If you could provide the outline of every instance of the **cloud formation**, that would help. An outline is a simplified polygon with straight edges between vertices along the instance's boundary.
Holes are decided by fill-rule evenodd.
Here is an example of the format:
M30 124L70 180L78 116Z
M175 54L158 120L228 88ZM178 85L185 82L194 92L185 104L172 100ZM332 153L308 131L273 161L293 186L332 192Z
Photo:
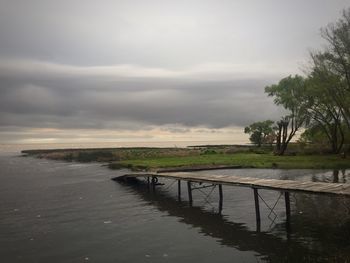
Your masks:
M146 125L160 125L177 123L187 126L203 126L215 128L220 128L230 126L241 126L260 118L276 117L278 112L271 102L263 93L263 87L268 84L272 76L266 75L262 79L260 75L253 79L243 79L235 78L234 71L230 74L229 70L209 70L208 66L203 67L199 66L185 71L169 71L165 70L132 66L89 67L58 65L31 61L9 62L0 63L0 86L2 93L0 100L0 109L3 114L1 124L5 126L47 127L62 128L118 128L137 129ZM265 105L262 113L262 105Z
M299 67L308 57L308 48L320 46L319 28L336 19L348 3L344 0L322 1L317 0L285 2L269 0L265 1L218 1L202 0L178 1L156 0L144 1L122 0L67 0L57 1L35 0L28 1L14 0L0 0L0 142L28 140L73 138L77 140L87 138L111 138L115 136L129 139L177 136L183 138L205 134L212 137L231 136L227 129L238 129L254 121L279 118L282 113L264 93L264 87L271 84L288 75L300 72Z

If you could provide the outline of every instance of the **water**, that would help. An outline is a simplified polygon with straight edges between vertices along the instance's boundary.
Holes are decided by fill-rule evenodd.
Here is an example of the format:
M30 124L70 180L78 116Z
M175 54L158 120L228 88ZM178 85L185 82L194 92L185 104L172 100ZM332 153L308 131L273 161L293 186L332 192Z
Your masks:
M344 262L350 260L350 203L348 199L314 195L298 194L291 195L292 213L290 231L287 231L283 198L279 200L274 211L278 217L269 215L269 209L261 202L261 213L262 223L260 232L256 231L255 214L252 190L247 188L224 186L224 207L222 215L218 214L218 194L217 189L208 188L193 192L193 207L189 207L185 190L181 202L177 201L176 186L171 180L161 180L165 185L157 188L155 193L142 186L122 185L109 179L127 171L112 171L98 164L85 164L51 161L2 153L0 159L0 262L271 262ZM336 181L348 183L350 179L349 171L342 171L334 175L332 171L292 170L270 170L248 169L246 170L233 170L209 171L200 173L221 173L266 178L324 181L331 182ZM281 193L274 191L260 191L261 196L269 206L273 206Z

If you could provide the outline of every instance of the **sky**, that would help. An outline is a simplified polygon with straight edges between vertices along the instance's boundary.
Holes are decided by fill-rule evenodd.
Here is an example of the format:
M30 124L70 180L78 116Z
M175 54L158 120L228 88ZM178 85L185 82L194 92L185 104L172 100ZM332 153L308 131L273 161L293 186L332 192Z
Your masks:
M338 19L343 9L350 7L349 0L263 0L227 0L137 0L59 0L0 0L0 143L34 143L160 141L206 141L249 142L242 128L253 122L269 119L278 120L283 113L264 92L265 86L277 83L280 79L289 75L303 74L308 64L310 51L321 48L326 44L320 35L320 28Z

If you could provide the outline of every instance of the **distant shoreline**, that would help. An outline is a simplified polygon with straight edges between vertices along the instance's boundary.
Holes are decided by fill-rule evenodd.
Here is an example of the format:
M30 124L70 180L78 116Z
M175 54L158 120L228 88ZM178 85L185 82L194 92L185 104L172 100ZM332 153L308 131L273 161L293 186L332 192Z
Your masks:
M22 155L57 160L84 162L95 162L108 163L108 168L115 169L127 168L136 171L155 171L164 170L187 171L221 169L254 168L304 169L350 169L350 157L343 158L339 155L321 154L297 151L291 152L285 156L278 156L274 155L272 146L257 147L246 145L193 145L193 146L181 148L177 147L131 147L109 148L92 148L70 149L51 149L23 150Z
M205 146L218 145L249 145L249 141L235 141L235 140L231 142L218 140L219 141L195 141L163 141L149 142L151 141L135 142L130 141L122 142L90 142L52 143L0 143L0 152L13 152L11 153L20 152L23 150L30 150L34 149L39 150L45 150L49 149L53 150L66 149L95 149L126 148L137 148L141 147L162 148L185 148L189 146L200 146L207 145Z

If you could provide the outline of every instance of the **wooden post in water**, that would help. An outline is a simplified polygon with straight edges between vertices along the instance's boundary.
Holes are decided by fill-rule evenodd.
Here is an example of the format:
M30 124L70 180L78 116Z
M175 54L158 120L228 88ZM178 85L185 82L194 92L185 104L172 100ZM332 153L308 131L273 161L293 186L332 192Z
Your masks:
M257 232L260 232L261 221L260 214L259 199L258 190L257 188L253 188L254 194L255 206L256 218L256 222Z
M155 188L157 180L157 177L154 176L153 175L151 180L153 192L155 192Z
M219 184L219 214L221 214L223 207L223 195L222 186L223 185Z
M181 180L177 180L178 184L178 199L181 200Z
M291 216L290 207L290 199L289 192L286 192L284 193L285 197L285 202L286 212L286 216L287 226L289 226L290 222L290 214Z
M148 189L150 186L150 178L151 177L147 176L147 183Z
M192 197L192 196L191 181L187 181L188 193L189 203L191 206L193 202Z

